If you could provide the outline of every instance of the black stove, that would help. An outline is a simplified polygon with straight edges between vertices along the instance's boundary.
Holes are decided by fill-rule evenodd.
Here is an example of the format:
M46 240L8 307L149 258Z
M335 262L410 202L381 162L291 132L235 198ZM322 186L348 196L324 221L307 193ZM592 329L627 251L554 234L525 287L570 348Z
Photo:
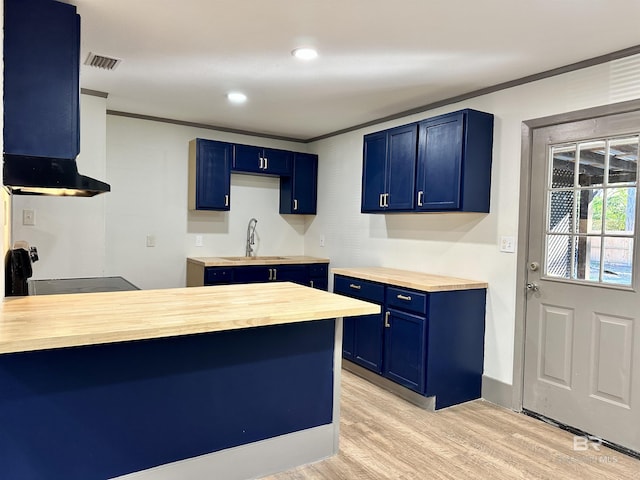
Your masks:
M43 295L58 294L81 293L109 292L118 291L140 290L140 289L128 281L121 277L91 277L87 278L56 279L38 280L31 280L28 282L29 286L29 295Z

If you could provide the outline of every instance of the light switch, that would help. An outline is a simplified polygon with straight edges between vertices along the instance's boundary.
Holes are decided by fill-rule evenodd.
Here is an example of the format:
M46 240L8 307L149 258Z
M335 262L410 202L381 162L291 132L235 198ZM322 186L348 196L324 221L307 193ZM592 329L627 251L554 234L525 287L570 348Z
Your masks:
M155 247L156 245L156 240L154 235L147 235L146 240L146 246L149 247Z
M29 209L24 209L23 212L23 225L34 226L35 224L35 210Z
M198 247L202 247L203 245L203 236L201 235L196 235L195 238L195 246Z
M503 236L501 237L500 246L500 251L503 252L510 253L514 253L515 251L515 237L511 236Z

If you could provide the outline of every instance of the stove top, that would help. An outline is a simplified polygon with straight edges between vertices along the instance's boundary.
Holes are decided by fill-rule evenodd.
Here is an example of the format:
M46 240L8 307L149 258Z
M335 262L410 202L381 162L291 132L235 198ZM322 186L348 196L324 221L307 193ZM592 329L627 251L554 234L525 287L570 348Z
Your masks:
M36 280L31 280L28 282L29 286L29 295L46 295L53 294L86 293L118 291L139 290L139 288L121 277L91 277L87 278L56 279Z

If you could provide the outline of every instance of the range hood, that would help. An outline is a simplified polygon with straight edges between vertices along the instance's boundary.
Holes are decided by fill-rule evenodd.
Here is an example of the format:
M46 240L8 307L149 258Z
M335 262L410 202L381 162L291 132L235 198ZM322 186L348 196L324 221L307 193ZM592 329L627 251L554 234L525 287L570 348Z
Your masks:
M89 197L110 191L110 185L95 179L79 174L75 159L60 159L4 154L3 181L5 188L13 195L41 195Z

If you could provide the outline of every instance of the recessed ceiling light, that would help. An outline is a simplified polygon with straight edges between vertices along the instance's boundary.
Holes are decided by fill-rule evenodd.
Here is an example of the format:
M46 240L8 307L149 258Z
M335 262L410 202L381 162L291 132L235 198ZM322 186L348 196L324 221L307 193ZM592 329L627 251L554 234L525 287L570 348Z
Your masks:
M297 58L304 60L310 60L314 59L318 56L318 52L314 49L309 47L301 47L303 48L298 48L292 51L292 55Z
M244 94L240 92L231 92L227 94L227 96L228 100L233 103L242 103L246 102L247 98L248 97Z

